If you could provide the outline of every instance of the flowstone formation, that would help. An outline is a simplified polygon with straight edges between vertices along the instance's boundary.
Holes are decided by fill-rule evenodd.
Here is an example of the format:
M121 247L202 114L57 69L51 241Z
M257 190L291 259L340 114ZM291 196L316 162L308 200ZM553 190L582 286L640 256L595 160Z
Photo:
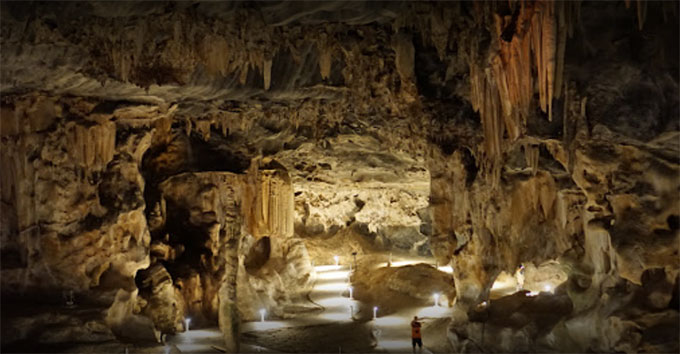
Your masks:
M672 1L603 2L538 0L467 2L65 2L0 4L0 82L2 351L123 352L126 345L153 345L171 335L193 328L220 327L227 351L238 351L241 322L258 320L262 308L274 318L289 319L320 310L308 297L316 276L314 266L343 251L343 257L395 254L434 258L432 264L454 268L451 277L424 265L364 274L366 279L385 279L390 291L427 301L428 290L442 291L453 308L450 318L427 325L437 333L434 351L569 351L678 352L679 337L680 148L678 6ZM493 288L511 283L508 296L490 296ZM432 282L409 283L412 274ZM520 282L518 268L527 269Z

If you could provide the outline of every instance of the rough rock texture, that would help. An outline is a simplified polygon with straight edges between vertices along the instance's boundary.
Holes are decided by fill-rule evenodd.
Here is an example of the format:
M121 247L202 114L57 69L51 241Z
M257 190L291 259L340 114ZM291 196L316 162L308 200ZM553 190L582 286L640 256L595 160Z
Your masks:
M259 309L265 309L271 318L287 318L294 317L300 313L318 310L307 298L307 294L311 288L314 270L305 244L300 238L271 239L272 246L263 258L260 264L251 264L249 259L256 245L248 247L254 243L252 239L245 238L243 246L251 250L244 259L244 264L239 271L239 288L238 307L241 318L245 320L260 320Z
M66 350L75 337L106 339L109 332L99 337L71 329L89 322L104 323L118 340L156 340L161 333L182 330L181 319L189 314L197 325L221 325L229 349L236 350L239 318L252 319L253 309L265 306L283 318L305 309L304 296L312 272L310 258L327 257L324 236L359 234L364 238L345 248L403 250L432 256L453 266L457 302L448 337L453 351L678 351L678 322L680 125L678 117L678 7L674 2L568 2L540 0L532 2L412 2L134 3L130 2L0 3L0 56L1 240L3 309L26 298L61 314L62 292L74 291L77 305L95 308L93 319L54 321L59 330L50 338L39 324L40 312L25 320L3 319L2 350L35 335ZM520 293L479 308L500 273L513 274L520 264L555 264L568 278L550 294L528 297ZM560 309L541 319L544 309Z
M653 69L637 57L638 35L654 36L660 45L667 27L660 22L639 33L612 26L595 36L603 17L595 15L597 10L619 20L629 16L621 6L583 4L580 25L568 46L564 75L570 79L561 92L559 112L554 104L547 117L540 113L530 113L525 123L517 125L508 121L516 113L499 110L508 100L513 104L513 89L498 87L499 96L494 96L493 90L483 94L472 92L494 102L477 103L477 106L490 105L486 112L480 109L486 142L481 146L483 154L476 153L475 145L460 148L448 156L445 148L431 163L434 228L433 251L443 261L451 259L455 271L458 305L462 313L451 325L456 350L530 351L541 350L592 351L618 350L632 352L643 348L677 350L677 335L663 339L653 333L668 331L669 333L678 328L662 318L678 317L677 306L671 301L673 290L667 288L664 296L658 290L641 290L652 284L649 280L640 288L644 274L655 274L660 284L678 284L678 230L673 223L678 212L678 100L660 92L677 92L677 80L670 82L667 70L677 75L676 62L664 61ZM540 296L551 306L563 307L562 318L554 318L537 331L528 329L522 324L503 321L503 317L511 314L487 313L482 317L476 315L477 304L487 299L491 284L501 270L513 273L522 262L556 260L567 272L569 279L555 295ZM513 40L533 35L535 23L522 25L521 18L530 9L515 7L519 14ZM477 326L492 323L491 338L507 338L496 342L483 340ZM620 42L599 46L607 40L624 33L625 46ZM512 72L486 69L487 80L489 75L516 75ZM664 46L673 50L669 55L677 61L677 45ZM654 3L656 15L662 16L663 4ZM541 109L551 108L543 103L544 88L540 89ZM503 55L504 37L496 37ZM602 72L590 77L587 73L602 67ZM502 308L503 304L492 302L491 308ZM528 32L520 32L521 26L531 26ZM542 312L538 303L530 311ZM524 310L516 309L516 316L521 316ZM531 51L537 53L538 46L532 46ZM489 117L489 110L499 108ZM649 318L659 319L652 325ZM648 69L643 75L640 66Z
M427 236L420 232L421 225L428 222L421 217L421 209L428 207L429 175L421 159L414 159L403 151L389 152L380 150L380 140L373 137L348 134L326 139L320 144L305 143L295 150L282 152L277 155L282 163L286 164L293 175L293 183L295 190L295 220L298 234L310 236L333 234L342 228L351 227L359 228L368 236L375 239L376 246L415 251L427 242Z
M433 305L433 293L440 293L439 304L443 306L451 306L455 300L456 294L453 277L449 274L439 271L433 265L423 264L410 265L399 267L392 266L377 268L375 264L376 259L369 255L360 257L356 272L351 276L354 289L353 296L360 301L361 305L356 316L363 320L370 320L373 315L373 306L379 306L381 316L390 316L405 309L424 307L429 307ZM380 255L386 259L385 255Z
M306 245L295 234L293 225L295 216L293 186L291 177L285 167L279 161L266 158L253 165L246 184L251 197L246 198L247 203L243 207L250 233L243 239L240 252L241 258L238 282L241 286L242 295L238 299L238 311L244 320L255 320L259 318L259 311L264 308L273 317L293 317L296 313L315 309L307 300L306 295L310 290L313 270Z

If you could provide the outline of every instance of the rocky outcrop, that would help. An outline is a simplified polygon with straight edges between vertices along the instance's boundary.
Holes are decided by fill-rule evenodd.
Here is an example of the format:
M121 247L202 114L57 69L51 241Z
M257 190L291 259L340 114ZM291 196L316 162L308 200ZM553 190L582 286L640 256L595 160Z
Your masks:
M258 320L260 309L265 309L269 316L283 318L293 317L300 313L316 309L307 299L307 293L311 290L313 270L308 252L304 242L294 235L294 200L292 179L285 167L277 161L268 158L254 163L247 177L251 182L246 185L251 194L244 206L244 214L249 223L248 227L251 233L244 238L241 246L240 269L238 282L243 295L238 298L238 309L243 319Z
M480 110L485 136L482 146L467 145L450 152L445 145L431 160L433 216L433 252L442 262L451 260L455 271L459 315L450 326L456 350L529 351L542 349L571 351L608 350L634 351L649 347L676 350L677 344L655 338L649 328L669 328L663 318L677 316L670 289L662 296L657 289L639 296L640 279L656 273L659 289L675 281L678 268L676 243L679 236L672 225L677 207L678 144L670 142L678 131L664 120L677 115L677 100L658 94L655 99L643 97L645 109L632 102L619 100L617 92L646 87L643 92L653 92L665 82L664 73L652 70L644 77L631 68L630 53L620 47L604 47L596 55L620 73L628 69L628 74L610 75L605 72L592 78L581 76L585 68L569 65L582 59L567 53L565 75L568 83L561 92L562 113L552 109L553 124L542 120L552 118L530 113L525 125L501 120L506 101L503 84L490 79L519 73L511 70L514 61L502 61L506 69L486 68L479 75L487 75L482 87L498 88L499 92L480 93L474 86L472 94L490 101L472 104ZM491 311L478 305L488 300L490 287L501 270L513 274L520 263L535 262L556 261L569 279L552 294L544 293L537 298L564 310L540 331L505 321L506 316L522 318L525 310L510 305L504 299L491 301ZM514 45L534 35L530 26L528 32L517 31L510 41L503 38L504 31L495 32L501 57ZM508 84L513 111L522 90ZM492 337L507 339L496 342L485 341L478 328L487 328ZM597 25L594 16L583 20L581 31ZM580 47L586 33L576 31L580 34L569 45ZM494 313L494 301L498 307L514 308L509 314ZM550 110L549 103L555 100L540 98L540 107ZM571 80L590 89L590 94L577 90ZM609 38L622 30L611 28L601 36ZM543 46L533 45L531 53L542 56ZM518 28L525 8L516 8ZM626 15L609 8L611 16L619 18ZM648 33L659 33L661 26L654 26ZM656 325L648 321L651 316L660 320ZM521 297L511 301L539 301ZM489 116L489 109L497 110L498 116ZM677 83L669 86L669 90L677 91ZM488 54L494 58L496 49L490 49ZM536 303L531 311L542 311ZM530 319L526 323L537 324L538 319ZM646 128L638 129L640 124L649 124Z
M186 305L186 312L178 314L181 318L190 317L195 327L217 322L220 288L227 279L236 277L236 273L228 273L228 264L230 252L236 252L242 224L240 214L243 178L237 174L214 172L180 174L167 179L159 185L161 196L161 218L165 221L162 229L157 231L157 235L166 235L157 242L175 251L172 258L164 262L169 271L179 296ZM153 286L154 292L162 291L161 284L157 283ZM152 275L146 276L140 274L140 279L150 278L155 284ZM172 299L176 295L171 292L167 294Z
M291 171L295 194L295 217L296 229L299 234L309 236L332 234L343 228L352 227L358 228L375 241L376 246L386 249L396 248L405 251L418 251L418 245L426 249L427 236L420 232L420 226L428 221L422 219L420 210L428 206L429 174L422 162L396 150L381 151L379 139L354 134L326 139L321 145L306 143L295 150L278 153L278 158Z
M16 323L9 320L3 324L3 331L21 330L33 337L46 338L38 341L34 350L76 342L99 342L113 339L119 327L109 320L106 309L116 303L116 294L135 291L134 277L137 271L149 265L148 249L150 238L144 213L144 181L138 170L140 155L137 149L144 149L145 134L131 134L127 137L117 136L117 129L125 129L125 123L112 120L113 114L96 114L96 104L87 100L43 96L3 97L3 152L2 187L3 197L2 218L3 222L2 239L2 288L4 300L28 301L58 319L42 320L40 315L18 315L24 322ZM3 335L3 345L21 345L24 335ZM64 293L82 310L64 309ZM153 327L149 320L144 326L147 339L154 339Z
M134 162L125 151L117 151L114 158L115 124L108 119L88 117L83 111L79 123L58 119L61 114L77 114L80 109L93 108L84 103L64 101L36 96L33 100L20 99L5 107L3 116L14 129L7 130L3 138L3 156L8 168L3 169L3 220L7 221L3 234L3 252L15 254L16 264L2 277L7 289L14 289L18 295L25 290L35 291L39 289L58 293L62 290L84 291L98 286L104 272L115 273L131 279L138 268L143 267L148 260L145 249L148 245L149 237L142 209L143 205L142 192L144 184L138 172L129 168ZM124 193L123 201L114 201L106 187L116 188ZM64 107L70 107L71 111L65 111Z

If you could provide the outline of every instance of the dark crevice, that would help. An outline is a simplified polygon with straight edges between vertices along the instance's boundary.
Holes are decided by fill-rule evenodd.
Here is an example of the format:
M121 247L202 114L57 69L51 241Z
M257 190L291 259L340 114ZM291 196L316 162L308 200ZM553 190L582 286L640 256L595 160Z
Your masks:
M679 228L680 230L680 217L677 215L672 214L667 217L667 223L671 231L677 231Z
M468 148L461 149L462 155L462 160L464 167L466 171L466 186L469 187L473 184L476 178L479 171L475 157L472 154Z

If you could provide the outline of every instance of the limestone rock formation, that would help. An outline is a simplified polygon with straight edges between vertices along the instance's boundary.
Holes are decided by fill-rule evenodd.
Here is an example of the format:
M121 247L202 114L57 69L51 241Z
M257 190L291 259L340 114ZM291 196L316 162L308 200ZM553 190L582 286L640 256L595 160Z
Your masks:
M615 2L540 0L465 2L94 2L0 2L0 231L3 351L33 352L119 350L130 343L148 346L185 329L187 317L195 328L220 326L227 351L239 351L241 322L257 319L261 307L280 320L320 310L306 298L315 281L314 264L330 263L333 255L342 254L344 266L353 252L369 261L393 254L429 258L432 264L452 266L452 276L425 265L376 271L363 278L378 276L396 301L423 301L436 288L446 293L452 315L429 326L442 351L678 352L680 142L678 5L667 1ZM371 348L372 339L362 337L356 350ZM502 284L511 284L507 294L492 293ZM283 330L261 341L300 332ZM313 333L328 334L330 328L317 328ZM516 280L522 265L524 281ZM367 326L355 332L368 335Z

